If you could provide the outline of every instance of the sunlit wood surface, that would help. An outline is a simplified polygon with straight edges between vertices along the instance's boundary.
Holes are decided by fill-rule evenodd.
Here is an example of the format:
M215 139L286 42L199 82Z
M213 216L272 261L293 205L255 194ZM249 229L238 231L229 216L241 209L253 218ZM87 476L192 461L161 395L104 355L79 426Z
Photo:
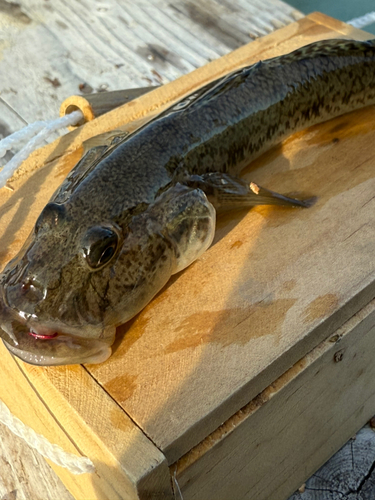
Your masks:
M163 484L166 464L157 449L161 450L182 488L186 498L196 495L187 481L196 456L183 463L179 459L213 432L309 351L323 341L373 297L372 262L368 257L372 242L371 200L374 186L371 149L373 133L372 110L364 110L301 134L257 162L247 177L278 191L318 195L319 201L311 211L262 208L220 220L215 245L190 269L176 277L142 314L118 333L127 334L108 363L85 370L81 368L39 369L17 363L50 407L54 417L70 434L68 407L74 408L82 427L74 442L84 436L83 453L98 453L87 441L95 435L101 437L100 425L105 425L104 434L116 433L118 426L127 429L133 420L157 448L153 451L138 433L134 442L144 446L158 465L154 476ZM3 197L2 260L6 260L16 252L50 193L83 152L76 146L82 139L109 129L105 117L64 139L58 148L53 145L33 156L28 165L35 169L44 157L48 168L35 170L27 185L22 173L12 185L17 191L7 191ZM100 89L103 73L107 77L123 69L115 57L112 62L115 68L95 72L81 61L82 53L67 49L66 72L44 72L42 64L39 76L45 86L27 97L22 86L12 87L6 79L6 97L0 103L7 111L4 132L18 128L26 121L56 116L58 105L69 93L77 93L77 85L84 83L95 89ZM177 89L176 98L188 88L240 65L279 54L318 39L337 36L362 37L366 35L323 17L313 16L257 42L240 52L182 82L139 100L138 106L164 101L160 98ZM8 46L4 43L2 64L9 55L12 40L19 40L43 29L77 30L80 36L90 32L92 37L102 37L112 9L100 6L83 21L71 13L72 22L60 21L68 2L27 5L19 9L7 8L7 29L14 30ZM175 61L161 64L153 52L139 52L148 83L166 82L205 63L210 57L182 69ZM88 412L84 399L100 388L96 380L116 402L116 411L109 398L105 406L98 403L97 415ZM115 79L108 89L145 85L145 81L130 78ZM108 460L122 461L117 442L107 442ZM22 480L12 486L4 480L6 495L23 494ZM102 499L109 495L99 478L91 490ZM227 39L226 53L247 41L241 31L234 46ZM125 413L109 423L104 408L111 408L117 416L121 406ZM44 59L57 71L57 56L50 59L48 43ZM133 19L127 28L139 35L141 22ZM85 42L91 50L98 50L99 43L87 36ZM15 81L20 82L23 66L15 63ZM139 479L135 486L141 488L142 470L129 468ZM88 385L80 400L77 380ZM179 299L185 306L176 314L172 306ZM22 399L12 409L22 415ZM108 463L98 465L109 478ZM46 20L54 14L54 29ZM72 84L69 71L79 75ZM24 102L26 111L13 111ZM253 16L245 6L241 15ZM59 431L48 427L51 437ZM19 448L11 442L5 449ZM359 230L361 239L351 238ZM73 489L66 475L62 474L66 483ZM189 3L191 23L194 10ZM361 167L354 178L350 172ZM250 493L245 491L242 498L251 498ZM103 61L109 61L103 47ZM42 483L39 470L35 480ZM180 73L173 73L171 67L177 67ZM64 147L70 152L64 160ZM37 191L29 193L32 184ZM41 115L43 109L52 114ZM23 420L34 421L25 415Z

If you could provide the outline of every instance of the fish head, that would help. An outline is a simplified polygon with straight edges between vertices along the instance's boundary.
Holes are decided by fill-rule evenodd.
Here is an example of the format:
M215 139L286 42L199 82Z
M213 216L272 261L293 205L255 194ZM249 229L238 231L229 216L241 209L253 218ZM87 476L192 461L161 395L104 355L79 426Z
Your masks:
M181 212L186 209L186 203L172 203L169 195L162 200L137 214L127 218L126 224L96 217L79 217L76 205L48 203L38 218L33 232L17 256L5 268L0 278L0 334L9 350L30 364L51 365L102 362L110 356L116 327L130 319L142 309L166 283L172 274L187 266L197 255L189 237L189 231L197 235L198 222L186 228L186 217L181 216ZM212 241L215 226L209 223L209 235L205 239L203 252ZM212 218L213 209L210 205L208 216ZM200 198L209 204L202 192ZM204 222L203 232L208 232ZM202 247L201 237L197 246Z
M68 206L63 204L48 203L40 215L33 231L16 257L8 263L0 277L0 334L9 350L25 361L34 364L49 365L85 362L99 362L105 360L111 353L110 345L113 343L115 328L106 326L102 299L97 293L90 293L92 289L91 276L88 270L86 255L90 234L86 239L75 223ZM116 230L107 224L99 236L105 239L108 249L105 258L114 250L114 239L112 232ZM95 258L92 252L91 259Z

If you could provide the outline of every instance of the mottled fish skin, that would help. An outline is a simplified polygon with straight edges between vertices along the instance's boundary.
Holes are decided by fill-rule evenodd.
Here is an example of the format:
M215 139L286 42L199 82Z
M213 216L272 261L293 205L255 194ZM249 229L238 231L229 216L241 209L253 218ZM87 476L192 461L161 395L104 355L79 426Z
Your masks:
M99 362L109 356L115 327L137 314L167 282L170 276L198 257L211 243L214 231L215 212L202 190L208 195L218 190L212 184L218 174L223 183L231 182L249 162L292 133L361 107L375 103L375 41L328 40L312 44L287 55L274 58L237 71L204 87L178 103L133 134L117 141L110 148L93 151L75 167L40 215L34 233L16 258L7 265L0 280L0 335L14 353L29 362L39 364L65 364L81 362ZM91 268L90 258L103 251L109 263ZM235 185L234 190L237 195L248 188Z

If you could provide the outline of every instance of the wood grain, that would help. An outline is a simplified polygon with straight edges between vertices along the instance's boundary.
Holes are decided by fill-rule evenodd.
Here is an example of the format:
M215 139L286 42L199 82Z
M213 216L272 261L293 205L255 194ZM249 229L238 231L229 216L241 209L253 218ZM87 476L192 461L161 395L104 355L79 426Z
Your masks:
M34 367L15 360L1 343L0 354L2 361L0 368L1 379L8 382L0 386L0 398L18 418L51 441L71 453L87 456L94 462L96 473L73 476L66 469L50 464L76 499L85 500L89 498L104 499L169 498L171 494L169 474L165 458L120 408L95 382L82 366L52 369Z
M201 66L262 35L302 17L299 11L279 0L243 0L237 6L231 2L222 2L215 0L180 0L172 3L167 0L152 0L132 2L109 0L104 3L93 3L88 0L22 0L18 3L2 1L0 11L0 23L1 35L0 50L1 98L28 123L42 119L52 119L57 117L60 103L70 95L80 91L85 92L122 89L169 82Z
M95 492L102 499L118 481L125 495L149 494L150 482L143 487L142 479L154 453L159 467L148 477L152 485L155 477L168 492L170 484L163 455L172 464L227 419L357 311L373 296L372 236L371 203L374 186L371 145L373 138L372 109L367 109L302 133L267 155L252 166L251 179L280 191L319 195L319 202L311 210L258 209L250 213L233 214L221 220L214 246L196 264L176 277L148 308L132 322L119 330L119 341L114 356L102 366L41 369L17 363L49 408L52 428L57 431L56 422L63 426L79 450L100 462L104 486ZM204 67L100 118L37 152L25 164L13 181L14 192L3 190L1 201L1 258L3 263L17 252L44 204L69 170L82 155L82 141L155 111L204 83L242 65L285 52L314 40L336 36L367 37L363 33L339 23L335 33L324 25L325 16L315 15L285 28ZM136 461L127 453L121 458L121 440L117 426L107 423L111 408L125 421L130 437L134 431L148 451L144 461ZM80 495L84 490L62 472L61 476ZM9 405L15 413L22 411L21 403L10 400ZM133 450L131 436L128 449ZM108 393L101 390L95 379ZM103 452L107 461L101 462ZM185 305L176 309L176 303Z
M344 498L351 498L361 500L372 500L374 496L375 486L375 473L374 469L375 459L375 434L373 429L368 424L351 439L306 482L301 489L291 496L289 500L341 500Z
M31 449L24 441L13 434L2 424L0 424L0 469L1 473L0 490L0 500L46 500L46 498L55 498L61 500L74 500L72 495L68 492L62 482L39 453ZM38 481L34 477L37 473ZM12 442L12 446L8 445Z
M219 220L217 233L213 246L190 268L173 278L166 287L134 321L118 330L122 340L113 356L104 364L88 368L93 375L166 455L171 464L269 384L370 300L375 291L373 265L369 253L374 243L371 201L374 189L372 139L374 132L372 121L373 108L332 121L296 136L252 165L245 178L274 190L301 196L318 195L318 203L309 210L293 210L263 207L252 211L233 214ZM297 25L291 25L248 46L247 57L252 61L289 51L314 39L339 36L307 18ZM342 24L342 31L351 32ZM238 50L232 54L237 60Z
M298 362L247 405L171 467L182 494L183 500L232 500L234 491L236 500L254 500L285 499L311 475L316 473L307 483L306 495L297 493L289 500L337 500L341 498L363 498L349 495L359 489L373 468L375 452L375 440L367 444L367 454L361 453L358 449L348 456L350 468L342 454L333 459L335 466L327 467L324 475L315 471L351 436L372 416L375 408L375 389L372 381L375 375L375 367L372 354L375 347L375 301L373 300L339 329L332 337L323 342ZM354 453L359 466L352 466ZM339 496L329 495L330 490L338 492ZM371 481L367 488L371 493Z

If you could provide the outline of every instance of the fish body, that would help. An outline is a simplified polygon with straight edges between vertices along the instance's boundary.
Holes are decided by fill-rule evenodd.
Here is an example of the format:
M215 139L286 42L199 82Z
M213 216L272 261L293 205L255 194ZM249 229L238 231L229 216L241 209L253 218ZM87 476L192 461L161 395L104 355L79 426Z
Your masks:
M262 153L294 132L375 102L375 41L330 40L311 44L294 52L246 67L205 86L173 106L130 136L116 140L110 147L100 147L89 152L74 168L39 216L33 232L17 256L5 268L0 278L0 335L10 351L29 363L46 365L104 361L110 355L116 326L127 321L140 311L167 282L171 275L185 268L209 247L214 237L216 212L265 203L308 206L308 204L273 193L252 183L248 185L238 177L242 169Z

